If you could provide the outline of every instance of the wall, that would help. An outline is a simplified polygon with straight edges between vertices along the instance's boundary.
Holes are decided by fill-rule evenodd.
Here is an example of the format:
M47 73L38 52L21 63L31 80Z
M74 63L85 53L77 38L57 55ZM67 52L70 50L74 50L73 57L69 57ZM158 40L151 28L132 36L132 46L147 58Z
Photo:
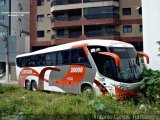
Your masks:
M160 9L159 4L160 6L160 0L142 0L142 5L143 21L143 32L144 40L143 38L144 46L144 52L145 52L149 55L150 59L150 65L149 63L148 68L151 68L155 70L160 70L160 57L156 55L160 52L158 52L158 47L159 47L156 42L159 41L160 41L160 15L159 13Z
M30 52L30 45L29 30L30 24L29 26L30 6L30 1L28 0L4 0L6 1L6 5L4 6L0 6L0 15L4 14L1 12L10 12L10 14L5 14L5 20L3 23L4 24L8 26L9 26L9 35L8 40L9 46L8 44L9 52L9 58L10 64L11 78L12 80L16 80L15 75L15 59L16 55L28 52ZM5 46L4 42L0 40L0 53L4 53L2 54L0 54L0 62L5 62ZM3 30L5 30L1 27L0 26L0 31ZM1 24L2 22L0 20L0 22Z

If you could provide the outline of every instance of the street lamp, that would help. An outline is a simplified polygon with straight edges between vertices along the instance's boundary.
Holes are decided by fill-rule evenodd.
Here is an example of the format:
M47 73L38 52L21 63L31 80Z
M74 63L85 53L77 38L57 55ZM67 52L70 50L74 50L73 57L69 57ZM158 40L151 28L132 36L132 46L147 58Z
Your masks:
M7 33L7 35L3 36L3 39L2 39L6 44L5 48L6 54L5 53L6 57L6 81L9 81L9 60L8 47L8 38L9 34L8 29L9 31L8 26L4 25L5 24L0 23L0 26L4 27L6 29Z

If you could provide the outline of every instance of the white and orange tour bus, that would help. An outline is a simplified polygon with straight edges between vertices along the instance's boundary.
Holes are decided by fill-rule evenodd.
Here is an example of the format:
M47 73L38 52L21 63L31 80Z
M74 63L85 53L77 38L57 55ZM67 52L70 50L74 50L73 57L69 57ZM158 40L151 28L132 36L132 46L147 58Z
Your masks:
M121 99L135 95L139 91L139 87L142 83L142 72L143 72L141 60L138 58L146 57L146 62L149 63L149 59L148 55L142 52L137 52L131 44L123 42L111 40L104 40L95 39L91 40L84 40L51 47L33 52L20 55L16 56L16 70L18 82L19 85L25 87L26 89L35 91L37 90L52 91L66 93L80 94L87 91L93 91L97 94L108 94L113 96L118 99Z

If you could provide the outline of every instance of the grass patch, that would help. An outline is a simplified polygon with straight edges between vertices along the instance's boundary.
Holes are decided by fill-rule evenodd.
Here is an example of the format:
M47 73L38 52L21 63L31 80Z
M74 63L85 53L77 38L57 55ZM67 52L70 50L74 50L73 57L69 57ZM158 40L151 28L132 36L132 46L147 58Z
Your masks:
M35 119L39 120L44 119L67 119L71 119L75 120L92 119L97 115L119 115L121 114L131 116L135 114L144 114L148 115L155 114L160 116L160 107L159 100L153 104L150 104L147 100L147 99L142 96L141 95L137 101L133 100L121 101L117 101L109 97L105 96L95 96L90 94L84 95L86 96L79 95L75 95L52 93L49 94L44 92L35 92L27 91L24 89L19 87L11 86L0 86L0 113L2 117L6 116L11 115L10 117L24 117L29 120L30 119Z

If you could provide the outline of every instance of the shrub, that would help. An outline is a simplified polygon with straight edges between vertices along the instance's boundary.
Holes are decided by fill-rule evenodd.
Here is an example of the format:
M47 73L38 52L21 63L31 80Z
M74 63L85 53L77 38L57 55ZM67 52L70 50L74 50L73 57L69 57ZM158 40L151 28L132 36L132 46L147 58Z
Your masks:
M150 103L154 102L158 100L159 100L160 94L160 71L156 71L149 69L145 69L143 73L143 78L144 76L143 83L141 86L141 89L143 92L146 98L147 97L149 99Z

